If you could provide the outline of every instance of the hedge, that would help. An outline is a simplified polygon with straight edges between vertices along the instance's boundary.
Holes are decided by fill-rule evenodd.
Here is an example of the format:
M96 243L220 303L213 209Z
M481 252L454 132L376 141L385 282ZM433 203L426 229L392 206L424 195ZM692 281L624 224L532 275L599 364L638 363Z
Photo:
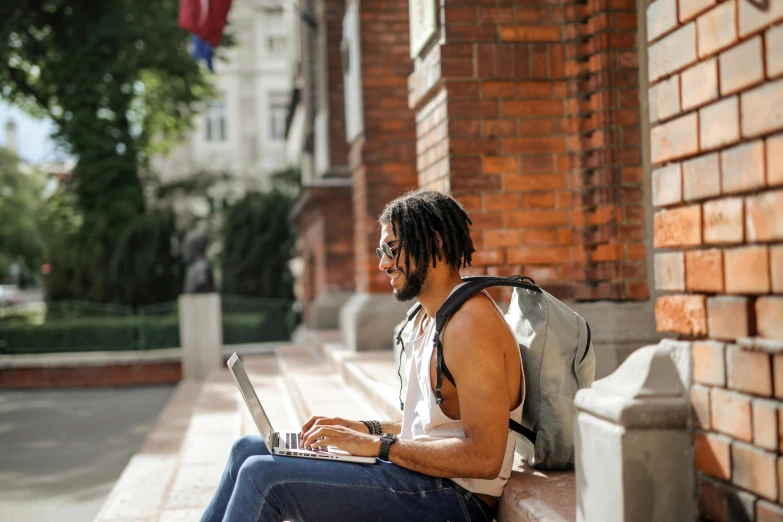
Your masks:
M65 352L138 350L180 347L178 316L174 315L156 316L91 317L50 320L41 325L34 325L18 323L0 323L0 353L9 354L50 353ZM290 339L291 324L290 311L281 309L262 312L222 315L224 344L240 344Z

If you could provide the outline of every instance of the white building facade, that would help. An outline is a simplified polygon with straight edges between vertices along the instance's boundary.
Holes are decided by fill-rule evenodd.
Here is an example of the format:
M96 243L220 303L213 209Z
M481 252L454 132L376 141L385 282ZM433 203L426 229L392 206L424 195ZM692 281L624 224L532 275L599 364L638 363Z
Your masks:
M152 167L164 183L183 179L200 172L229 174L231 182L226 189L236 196L250 190L266 190L270 188L270 174L287 167L285 133L286 121L292 78L289 56L289 46L293 44L290 19L292 11L280 0L235 0L229 16L227 31L234 39L234 47L218 50L219 58L215 58L212 79L217 94L215 98L205 101L202 111L195 119L193 128L185 137L183 141L165 156L153 158Z

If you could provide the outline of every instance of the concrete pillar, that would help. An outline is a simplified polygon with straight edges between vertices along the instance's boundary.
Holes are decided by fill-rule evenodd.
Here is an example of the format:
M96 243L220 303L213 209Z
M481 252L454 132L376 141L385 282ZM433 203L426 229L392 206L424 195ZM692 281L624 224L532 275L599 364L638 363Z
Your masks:
M693 520L695 516L695 503L692 442L688 424L690 409L687 391L690 371L687 343L664 342L637 350L610 376L594 382L592 387L578 391L575 402L578 409L576 427L577 521L619 522Z
M189 380L204 380L213 369L220 368L224 364L221 353L222 343L221 302L219 293L209 293L207 294L184 294L179 297L179 308L180 336L182 351L183 378Z

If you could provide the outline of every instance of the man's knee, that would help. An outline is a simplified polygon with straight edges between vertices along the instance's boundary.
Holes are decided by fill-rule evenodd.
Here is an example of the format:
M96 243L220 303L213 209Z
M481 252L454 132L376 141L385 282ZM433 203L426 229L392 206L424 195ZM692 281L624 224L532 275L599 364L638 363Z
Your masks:
M267 449L261 437L246 435L234 441L231 449L230 460L233 468L238 470L249 457L256 455L269 455Z

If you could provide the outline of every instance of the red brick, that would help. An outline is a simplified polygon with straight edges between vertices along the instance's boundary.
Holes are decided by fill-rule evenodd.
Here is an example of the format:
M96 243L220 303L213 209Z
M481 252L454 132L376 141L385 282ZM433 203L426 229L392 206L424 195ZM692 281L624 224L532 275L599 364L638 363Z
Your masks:
M677 24L677 0L658 0L649 5L646 18L647 22L647 37L649 41L654 40L674 28Z
M710 393L711 409L711 425L713 429L743 441L752 442L751 408L751 400L749 396L718 388L713 388Z
M717 0L679 0L679 18L680 22L688 21L715 4Z
M484 98L513 98L516 93L516 86L514 82L498 81L487 81L482 84L482 94Z
M552 81L537 81L535 82L518 82L517 86L520 98L549 98L552 94Z
M704 336L707 332L706 305L704 296L694 295L673 295L656 298L655 309L657 330L663 332L675 332L693 336Z
M528 193L522 195L522 208L528 209L537 208L541 209L546 208L555 208L555 194L550 192L546 193Z
M569 213L565 211L558 211L553 210L549 211L531 211L507 212L507 226L511 228L534 227L545 227L564 226L569 224Z
M700 204L676 209L656 212L654 216L654 247L659 248L682 246L692 246L701 244L701 235L702 229Z
M515 121L511 120L502 120L484 119L482 122L483 129L482 134L486 136L500 136L515 135L517 131L517 125Z
M497 38L497 28L493 25L446 25L447 39L453 42L495 42Z
M751 137L770 132L783 128L783 78L773 82L768 82L759 87L741 94L742 118L742 133L744 137Z
M480 101L470 100L450 100L448 106L449 117L497 117L499 114L499 106L497 101L491 100Z
M772 186L783 185L783 162L778 159L783 157L783 134L779 134L766 138L766 149L767 159L766 163L767 169L767 185Z
M773 355L773 368L774 394L777 399L783 399L783 354ZM781 439L781 451L783 451L783 439ZM783 426L783 422L781 422L781 426Z
M477 18L476 7L450 7L445 9L446 24L463 23L467 23L472 24L476 22Z
M682 173L680 164L673 164L662 168L654 170L652 174L653 204L656 206L666 206L682 202Z
M684 254L681 252L675 252L671 253L656 253L654 257L655 289L666 291L681 291L685 290Z
M783 297L774 296L776 297L762 297L757 299L756 304L757 329L760 336L770 339L783 341L783 310Z
M472 264L476 266L499 265L505 263L505 255L503 250L498 249L494 250L483 250L477 251L472 254Z
M735 46L720 55L720 76L721 94L725 95L735 93L761 81L764 79L763 49L761 36L759 36Z
M765 157L764 144L763 140L742 144L721 152L721 185L723 193L731 193L744 192L758 189L764 186Z
M764 451L747 444L736 442L732 444L732 481L735 485L739 486L770 500L776 500L778 496L778 487L775 454Z
M518 209L520 204L520 195L517 193L502 193L498 194L484 194L484 208L487 210L497 210Z
M484 246L487 248L491 248L516 246L520 245L520 231L516 230L486 230L484 233Z
M481 7L479 11L479 22L483 24L490 24L513 23L513 15L512 8L508 7L492 8Z
M721 343L709 341L694 342L692 346L693 368L693 377L695 381L700 383L719 386L725 386L725 346Z
M770 191L754 196L745 199L746 207L745 225L747 240L751 242L777 240L783 239L783 204L783 190Z
M559 42L561 39L561 29L557 26L507 26L499 28L500 40L504 42Z
M517 172L518 168L518 161L516 157L510 156L483 156L483 172L489 174L496 174L512 172Z
M602 244L596 246L592 253L591 258L592 262L618 261L623 258L624 249L622 244Z
M724 285L723 254L721 250L712 249L710 250L699 250L689 251L685 253L685 275L686 289L698 292L709 292L718 293L723 291Z
M548 15L546 7L539 7L516 5L515 21L519 23L531 23L546 20Z
M538 174L508 175L504 175L504 188L508 191L528 191L551 190L561 190L566 188L566 178L564 175L552 174Z
M710 201L704 204L704 242L708 244L724 244L739 243L743 241L743 200L740 198L722 198L724 199Z
M696 468L700 471L714 477L725 480L729 480L731 476L730 450L731 440L723 436L706 433L696 433L694 437Z
M698 30L698 54L699 58L703 58L720 50L724 49L737 41L736 12L736 0L731 0L721 4L700 16L697 20Z
M700 106L719 97L717 62L717 58L712 58L697 64L682 72L680 76L682 88L682 109L685 110Z
M543 245L556 245L560 244L558 230L552 229L529 229L522 232L522 241L525 246Z
M506 100L502 102L503 104L503 116L561 116L564 112L564 106L562 100L524 100L520 101L514 100Z
M646 252L647 250L645 244L632 244L627 247L629 260L637 260L646 259Z
M702 150L714 149L738 141L740 136L739 129L739 99L735 96L704 107L699 110L699 142Z
M696 61L696 23L690 23L665 37L649 47L648 53L649 57L649 75L651 81L655 81L664 76L688 66Z
M710 429L710 388L696 384L694 384L690 390L691 414L695 426L704 429Z
M719 153L711 153L682 163L683 189L683 195L686 200L702 199L719 195L721 190L720 158Z
M718 296L707 299L707 311L709 330L709 337L717 339L733 340L741 337L747 337L751 335L750 313L750 304L747 298L739 297Z
M739 2L739 30L741 36L745 36L779 21L783 18L783 5L779 2L771 1L766 5L766 9L760 9L756 4L745 2Z
M509 154L542 153L546 152L557 153L561 153L566 151L565 143L562 137L524 137L520 138L503 138L503 148L504 152Z
M651 154L653 163L660 163L692 154L698 152L698 119L696 113L692 113L653 128L651 132Z
M664 120L676 115L681 111L680 102L680 79L677 74L652 86L649 90L650 121L654 123L660 120Z
M767 502L763 500L759 500L756 504L756 515L755 522L783 522L783 509L780 505Z
M563 263L570 261L570 251L569 247L536 247L534 248L510 248L507 252L507 258L509 263L526 264L540 264Z
M725 289L727 293L738 294L762 294L769 293L770 289L769 251L766 246L749 246L735 249L728 249L724 251Z
M777 401L761 399L754 399L752 405L752 412L754 439L753 440L754 445L769 450L776 451L779 445L778 436L778 418L779 404Z
M778 26L771 28L767 31L765 36L766 50L766 69L768 78L773 78L783 73L783 23Z
M772 381L770 357L767 353L743 350L736 346L728 346L726 350L726 362L728 387L735 390L763 396L772 396Z
M770 270L771 288L773 293L783 294L783 245L770 247L770 258L769 262L770 266Z

